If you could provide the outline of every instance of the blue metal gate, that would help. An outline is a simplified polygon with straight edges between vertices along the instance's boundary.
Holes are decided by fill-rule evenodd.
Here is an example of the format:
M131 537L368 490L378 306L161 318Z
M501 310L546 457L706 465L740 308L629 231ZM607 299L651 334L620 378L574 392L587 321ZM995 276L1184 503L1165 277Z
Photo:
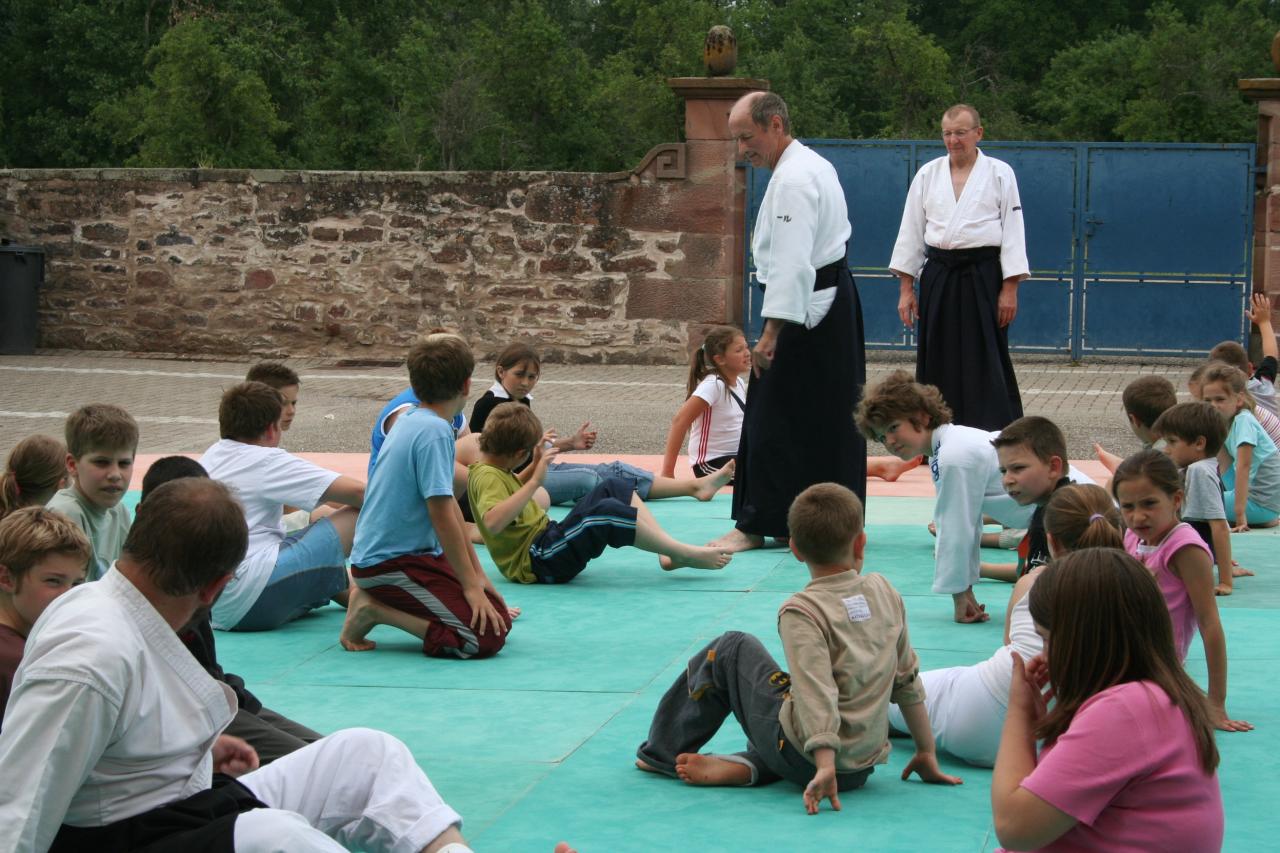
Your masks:
M1200 355L1223 339L1246 340L1244 310L1251 285L1254 145L996 142L982 145L983 151L1009 163L1017 174L1025 216L1031 277L1020 285L1018 315L1009 333L1014 351L1056 353L1078 359L1085 355ZM868 348L911 350L916 344L914 333L904 330L897 315L898 281L887 269L910 180L921 165L946 152L940 141L815 140L804 142L834 164L846 195L853 229L848 261L860 288ZM746 172L748 231L744 305L749 336L757 337L761 328L759 287L753 283L750 236L770 172L748 166Z

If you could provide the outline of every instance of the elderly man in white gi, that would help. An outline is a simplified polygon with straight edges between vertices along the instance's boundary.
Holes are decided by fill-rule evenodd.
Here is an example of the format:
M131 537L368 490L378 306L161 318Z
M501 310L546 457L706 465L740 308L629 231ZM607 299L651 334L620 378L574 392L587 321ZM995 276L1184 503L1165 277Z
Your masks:
M223 484L191 477L160 485L140 507L119 559L102 580L73 589L48 608L30 633L0 734L0 851L146 851L152 853L263 851L344 851L347 845L367 851L469 852L458 830L461 818L440 798L401 741L370 729L350 729L330 735L262 768L248 743L221 733L235 715L237 703L232 689L210 677L181 643L176 632L207 611L245 553L248 535L243 513Z
M1024 414L1008 347L1008 327L1016 315L1018 283L1029 276L1022 208L1014 172L1008 164L983 154L977 146L984 134L976 109L962 104L948 108L940 124L948 154L923 165L910 185L889 269L900 278L899 314L906 327L919 320L916 379L937 386L953 413L955 423L986 430L999 430ZM918 304L913 287L917 275L921 286Z
M753 92L740 99L731 110L728 125L742 158L773 173L761 205L752 236L752 253L764 294L761 313L767 322L754 351L755 367L749 390L739 446L733 504L734 530L711 543L735 551L761 547L768 538L787 539L786 515L794 498L811 484L827 481L841 483L865 500L866 446L852 419L865 378L864 338L859 297L846 262L846 245L851 233L845 197L833 165L792 137L786 103L774 93Z

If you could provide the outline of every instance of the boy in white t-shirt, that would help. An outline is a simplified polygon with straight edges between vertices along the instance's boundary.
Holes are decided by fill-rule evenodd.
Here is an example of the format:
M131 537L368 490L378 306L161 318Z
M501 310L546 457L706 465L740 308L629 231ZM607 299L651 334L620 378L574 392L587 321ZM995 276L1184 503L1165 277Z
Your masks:
M224 392L219 410L220 441L211 446L199 460L211 478L227 483L244 508L249 531L249 551L214 606L211 622L219 630L271 630L333 600L345 604L349 583L345 560L351 549L357 515L364 498L365 482L317 466L279 448L284 400L279 391L261 382L244 382ZM286 536L282 522L284 505L313 509L330 501L347 505Z

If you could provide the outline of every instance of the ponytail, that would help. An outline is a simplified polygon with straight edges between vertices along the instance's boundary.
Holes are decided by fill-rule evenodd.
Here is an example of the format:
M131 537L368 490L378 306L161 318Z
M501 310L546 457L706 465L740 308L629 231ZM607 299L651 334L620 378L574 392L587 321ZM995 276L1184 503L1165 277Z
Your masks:
M728 388L732 387L732 381L720 372L714 361L715 356L722 356L729 350L736 338L744 334L736 328L728 326L715 326L708 331L701 345L693 351L686 387L686 399L692 396L699 383L709 374L717 373Z
M1123 548L1120 514L1111 497L1104 489L1097 485L1073 484L1056 490L1045 508L1044 520L1046 532L1067 551L1074 551L1087 548Z

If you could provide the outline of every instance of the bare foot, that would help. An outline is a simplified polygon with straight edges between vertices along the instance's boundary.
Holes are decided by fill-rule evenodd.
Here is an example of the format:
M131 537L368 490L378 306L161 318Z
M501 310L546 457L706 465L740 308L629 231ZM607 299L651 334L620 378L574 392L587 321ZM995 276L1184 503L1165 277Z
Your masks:
M745 786L751 783L751 769L743 764L724 760L713 756L694 753L685 753L677 756L676 765L676 775L687 784L702 786Z
M988 621L991 617L985 610L985 605L979 604L971 589L963 593L953 595L955 622L964 624L977 623Z
M925 460L922 455L906 461L893 457L888 457L878 464L878 477L887 482L895 482L902 474L919 466Z
M485 544L483 537L477 525L471 522L464 522L464 526L467 537L472 544Z
M1233 591L1233 586L1229 584L1220 583L1214 586L1214 592L1215 596L1230 596Z
M700 501L709 501L726 485L733 479L736 466L736 460L731 460L719 469L695 481L696 483L693 496Z
M936 523L932 521L926 526L928 530L931 535L936 537L937 534Z
M1268 528L1275 527L1280 524L1280 519L1272 519L1272 520L1252 525L1252 527L1265 529Z
M665 555L659 556L659 562L664 571L670 571L684 567L703 569L721 569L731 561L733 552L712 546L687 546L687 552L669 556Z
M644 761L640 759L636 759L635 766L642 771L663 775L658 769L648 764Z
M350 595L343 627L340 636L340 644L348 651L368 651L376 648L376 642L365 639L368 632L378 623L377 616L379 606L369 594L360 588L353 585L350 589Z
M561 841L554 847L554 853L578 853L568 842Z
M1115 470L1123 460L1123 458L1115 454L1106 451L1098 442L1093 445L1096 457L1110 473L1114 474Z
M522 614L522 609L517 606L509 606L507 609L509 618L513 621L517 619Z
M707 543L707 547L719 549L734 553L757 549L764 547L764 538L753 534L746 533L735 528L729 532Z

